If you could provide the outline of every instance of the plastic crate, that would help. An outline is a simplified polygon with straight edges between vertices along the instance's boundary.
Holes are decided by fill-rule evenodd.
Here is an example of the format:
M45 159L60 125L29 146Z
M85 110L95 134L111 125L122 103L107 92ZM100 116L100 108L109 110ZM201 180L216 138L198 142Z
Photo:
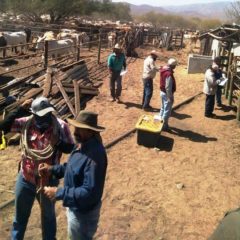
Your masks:
M135 127L137 130L137 143L146 147L152 148L157 146L158 140L163 126L163 122L154 118L154 116L150 115L142 115L139 119Z

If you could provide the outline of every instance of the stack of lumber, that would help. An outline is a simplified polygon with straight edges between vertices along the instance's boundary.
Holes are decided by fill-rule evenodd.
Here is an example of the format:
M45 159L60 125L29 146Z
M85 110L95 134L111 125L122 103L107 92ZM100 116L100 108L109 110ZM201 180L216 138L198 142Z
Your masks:
M75 117L81 109L84 109L88 100L100 93L98 89L101 85L103 80L108 73L106 63L97 64L96 61L87 61L82 60L60 68L49 68L45 71L40 71L34 75L23 78L15 79L0 88L0 92L8 92L9 96L16 98L16 101L10 104L6 104L6 93L4 97L0 97L0 116L5 109L8 112L16 108L16 107L27 99L31 98L35 98L42 95L48 98L52 105L55 107L56 111L62 119L69 117Z

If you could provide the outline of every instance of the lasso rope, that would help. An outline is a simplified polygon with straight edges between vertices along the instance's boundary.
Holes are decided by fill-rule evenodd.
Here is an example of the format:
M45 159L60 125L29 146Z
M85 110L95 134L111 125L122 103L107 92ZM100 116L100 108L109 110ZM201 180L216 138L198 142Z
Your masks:
M47 147L41 150L33 149L29 147L28 141L27 139L29 128L31 125L33 120L33 116L31 116L27 121L24 128L23 126L23 128L21 136L21 145L22 153L28 158L35 161L39 161L48 159L52 157L55 149L54 150L54 146L52 146L50 142L47 146ZM56 117L53 116L52 119L53 131L53 135L59 138L59 124L57 121Z

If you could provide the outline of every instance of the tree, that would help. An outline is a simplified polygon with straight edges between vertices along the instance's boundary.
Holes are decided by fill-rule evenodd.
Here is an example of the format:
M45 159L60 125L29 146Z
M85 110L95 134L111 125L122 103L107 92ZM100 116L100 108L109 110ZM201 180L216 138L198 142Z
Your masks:
M51 19L50 22L53 23L72 15L73 14L77 12L75 11L82 9L81 7L88 1L86 0L8 0L8 9L10 9L13 13L18 14L22 14L28 19L32 21L41 21L40 15L45 14L49 14Z
M240 1L238 1L230 3L230 7L227 8L226 13L231 20L238 24L240 24Z

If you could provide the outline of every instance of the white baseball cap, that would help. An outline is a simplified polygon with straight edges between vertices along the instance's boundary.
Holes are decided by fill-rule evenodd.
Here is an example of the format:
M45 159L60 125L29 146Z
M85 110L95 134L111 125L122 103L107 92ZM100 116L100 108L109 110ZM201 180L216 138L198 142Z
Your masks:
M30 109L32 113L40 117L41 117L47 114L47 113L55 111L55 110L51 104L50 103L48 99L44 97L39 97L37 98L32 102L31 107Z
M171 57L168 61L168 65L175 66L178 64L176 59L172 58Z

